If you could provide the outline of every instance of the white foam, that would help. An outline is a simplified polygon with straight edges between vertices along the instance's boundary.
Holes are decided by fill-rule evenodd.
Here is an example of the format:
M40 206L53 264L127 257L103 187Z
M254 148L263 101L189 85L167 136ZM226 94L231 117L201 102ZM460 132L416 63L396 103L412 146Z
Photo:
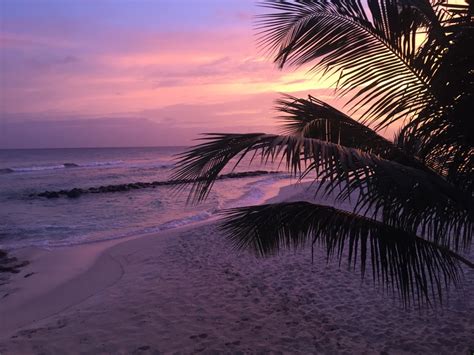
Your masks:
M115 166L120 165L124 163L122 160L116 160L118 161L113 161L97 162L93 162L78 164L77 163L78 167L91 167L110 166Z
M63 169L66 167L63 165L54 165L50 166L35 166L20 168L12 168L10 169L14 172L28 172L41 171L52 170Z
M1 169L1 172L6 173L10 172L13 173L21 173L34 172L55 170L64 169L87 168L109 167L122 166L127 168L148 169L161 169L172 168L175 164L171 162L165 161L156 161L152 163L135 163L137 162L126 163L121 160L116 160L114 161L96 161L80 163L68 162L58 165L31 166L25 167L16 167Z
M157 231L161 231L175 228L206 220L215 215L217 211L205 211L191 216L178 219L167 222L159 226L156 230Z
M125 233L119 233L112 235L94 238L89 235L77 235L71 238L56 240L50 239L24 240L20 240L7 244L0 244L0 248L15 249L19 249L33 246L48 250L59 247L63 247L87 244L119 239L135 236L149 234L185 226L198 222L204 221L214 216L217 212L217 210L206 211L179 219L171 220L153 227L130 230Z
M222 208L233 208L245 206L255 205L263 202L269 197L268 194L269 188L273 185L277 183L290 178L290 176L286 174L279 174L264 178L250 183L246 185L245 190L243 194L237 198L229 201L224 202Z

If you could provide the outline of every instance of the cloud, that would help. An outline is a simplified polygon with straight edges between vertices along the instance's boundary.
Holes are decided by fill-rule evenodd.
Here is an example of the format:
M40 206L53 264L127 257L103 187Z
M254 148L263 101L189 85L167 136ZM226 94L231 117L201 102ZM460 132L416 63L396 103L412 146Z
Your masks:
M156 123L142 118L133 117L129 118L99 119L86 120L81 118L56 121L33 121L11 122L3 127L0 134L0 148L41 148L86 147L155 146L166 145L179 145L179 143L189 142L195 134L189 129L183 128L177 129L162 123Z
M191 125L176 125L176 121L170 117L164 117L160 123L140 117L83 119L70 117L66 120L30 121L10 122L6 124L0 125L0 149L25 148L61 148L84 147L108 147L163 146L189 145L198 137L201 132ZM220 127L219 131L224 132L248 132L251 128L261 132L265 127L250 127L246 125L234 124L228 127ZM207 127L202 132L215 131L212 122L208 122Z
M201 133L212 132L257 132L278 133L278 121L274 119L278 114L274 109L274 101L281 96L276 93L264 93L264 94L241 96L232 100L216 103L177 104L125 114L99 116L50 111L31 114L3 114L0 119L0 148L34 148L81 147L81 146L94 147L156 145L190 145ZM318 97L325 94L327 90L316 90L311 93ZM294 94L298 97L306 97L307 91Z
M256 57L244 58L232 58L227 56L207 61L194 65L189 65L185 67L170 63L167 65L163 64L144 67L144 79L151 82L154 88L178 86L207 85L223 84L236 82L257 83L263 83L272 80L277 80L281 74L273 70L268 64L269 63Z
M3 132L1 144L19 145L35 142L41 146L67 144L60 134L62 129L74 144L79 144L79 137L88 145L100 143L92 137L104 137L106 144L120 143L99 133L113 126L106 118L113 118L135 130L133 121L137 119L137 127L145 127L154 132L167 132L168 136L155 134L166 142L173 135L172 128L176 129L175 139L183 142L202 131L271 129L273 124L270 119L272 103L278 92L295 92L326 87L310 79L304 70L277 70L271 60L262 56L257 50L251 20L254 7L254 0L202 0L199 6L192 6L188 1L162 0L160 7L154 2L140 2L140 6L111 0L71 2L71 7L60 1L45 0L40 3L32 0L21 0L31 5L7 12L16 16L6 16L0 39L2 62L2 96L0 102L0 122L16 139ZM137 143L134 134L122 142L127 145ZM75 137L66 121L80 128ZM50 137L46 141L34 135L36 129L44 137ZM117 135L123 138L127 134L124 127ZM17 2L10 1L8 6L16 6ZM161 11L166 4L167 13Z

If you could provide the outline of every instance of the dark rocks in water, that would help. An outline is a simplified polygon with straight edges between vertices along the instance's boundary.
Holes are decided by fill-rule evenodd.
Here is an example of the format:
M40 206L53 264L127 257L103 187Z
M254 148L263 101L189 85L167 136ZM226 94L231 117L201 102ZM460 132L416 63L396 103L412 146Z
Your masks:
M235 173L230 173L222 175L219 176L218 179L227 179L236 178L249 177L263 175L275 173L277 173L278 172L273 172L258 170L260 171L254 171Z
M76 198L83 194L90 193L103 193L122 192L146 188L154 188L157 186L164 186L184 184L189 183L193 183L193 180L186 180L181 179L177 180L160 181L146 182L139 182L124 184L102 186L85 189L75 188L71 190L47 191L37 194L30 194L30 197L39 196L37 197L56 198L64 195L70 198ZM281 173L279 172L257 170L259 171L251 171L225 174L221 175L217 178L217 180L259 176L262 175Z
M83 192L84 194L84 190L78 188L74 188L74 189L67 191L66 195L70 198L75 198L79 197Z
M41 197L52 198L56 198L60 197L60 196L59 192L55 191L46 191L39 194L37 195Z
M16 273L20 272L20 268L21 268L29 264L29 262L27 261L20 261L15 257L10 257L6 251L2 250L0 250L0 273L6 272L11 273Z
M65 163L62 165L66 168L73 168L78 167L80 166L74 163Z

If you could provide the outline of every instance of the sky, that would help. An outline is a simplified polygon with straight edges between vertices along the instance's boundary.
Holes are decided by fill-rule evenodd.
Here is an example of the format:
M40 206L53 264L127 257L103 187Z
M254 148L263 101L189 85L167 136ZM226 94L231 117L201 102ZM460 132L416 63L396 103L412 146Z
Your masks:
M278 70L270 56L258 47L254 16L265 11L253 0L0 0L0 148L42 148L189 145L203 132L276 132L274 102L283 92L304 98L310 93L337 106L330 83L308 73L308 68Z

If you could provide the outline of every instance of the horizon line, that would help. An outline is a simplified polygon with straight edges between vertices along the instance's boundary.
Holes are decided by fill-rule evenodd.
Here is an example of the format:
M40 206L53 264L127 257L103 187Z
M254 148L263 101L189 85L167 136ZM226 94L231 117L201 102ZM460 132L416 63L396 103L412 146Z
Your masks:
M0 148L0 150L43 150L66 149L125 149L148 148L183 148L190 147L190 145L157 145L155 146L120 146L98 147L86 147L88 146L82 147L40 147L36 148L32 147L30 148L26 147L20 148Z

